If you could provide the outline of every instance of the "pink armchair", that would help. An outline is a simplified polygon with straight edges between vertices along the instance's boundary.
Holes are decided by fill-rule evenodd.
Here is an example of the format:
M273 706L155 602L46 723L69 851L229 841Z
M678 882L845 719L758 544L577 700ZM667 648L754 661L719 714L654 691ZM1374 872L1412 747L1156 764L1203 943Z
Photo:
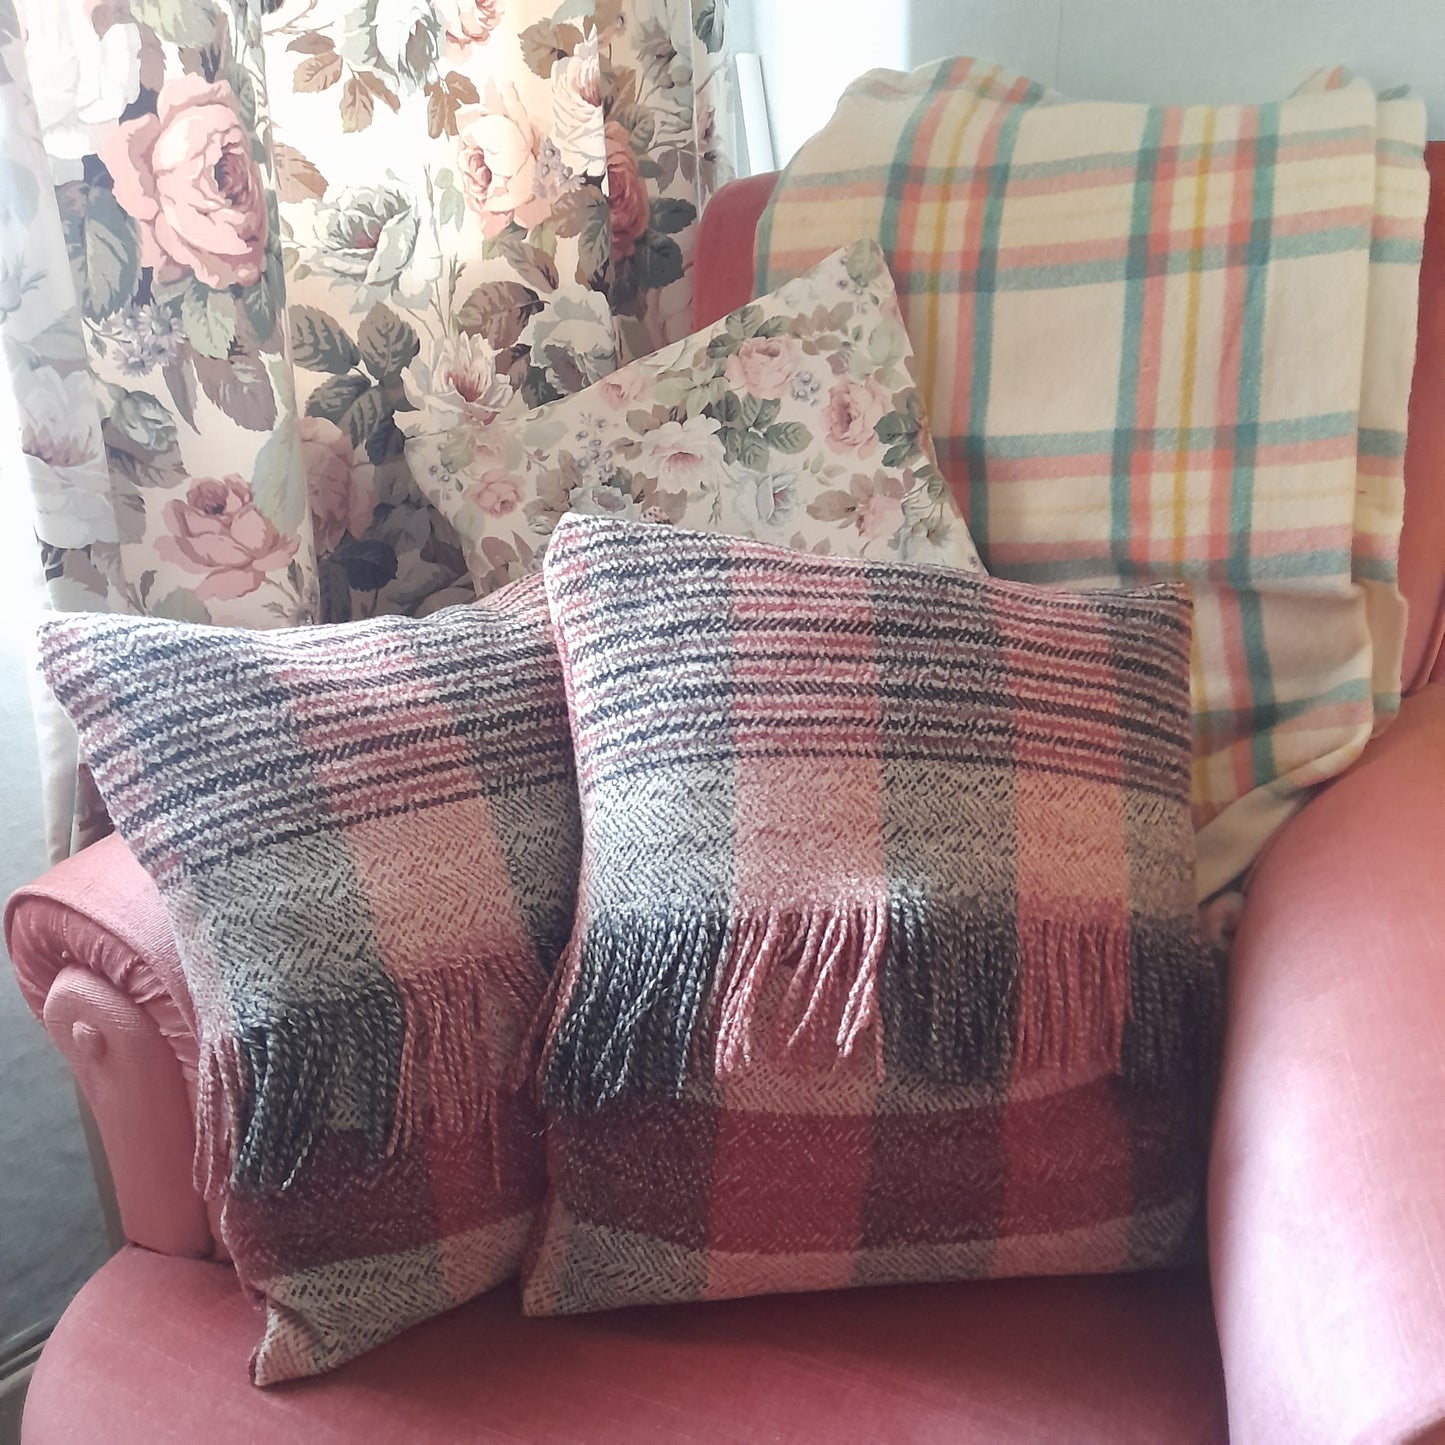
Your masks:
M1230 968L1228 1033L1209 1180L1209 1272L880 1289L544 1320L522 1319L513 1292L503 1289L425 1325L319 1381L262 1392L247 1384L246 1361L257 1328L190 1174L196 1045L173 945L153 887L118 839L95 845L12 897L5 936L28 1002L72 1067L96 1118L111 1166L127 1244L86 1285L56 1328L34 1374L23 1423L24 1445L65 1442L438 1441L810 1441L1325 1442L1445 1441L1445 685L1429 684L1445 616L1445 147L1431 147L1432 193L1410 445L1404 584L1413 605L1406 676L1416 683L1397 723L1280 834L1257 869ZM698 253L698 320L711 320L751 294L750 234L772 178L729 186L708 211Z

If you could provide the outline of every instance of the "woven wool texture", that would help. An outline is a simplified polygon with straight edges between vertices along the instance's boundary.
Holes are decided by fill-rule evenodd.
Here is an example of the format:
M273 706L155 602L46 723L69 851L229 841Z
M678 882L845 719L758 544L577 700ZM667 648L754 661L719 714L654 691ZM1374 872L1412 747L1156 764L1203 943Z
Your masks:
M223 1202L222 1233L243 1282L267 1301L267 1322L252 1374L263 1385L324 1370L513 1274L542 1189L541 1134L530 1089L517 1094L515 1056L570 927L581 840L562 679L539 577L474 606L446 609L422 621L397 618L263 634L120 616L74 615L47 621L40 636L43 672L79 730L82 748L117 827L160 888L174 929L200 1032L197 1180Z
M940 568L803 556L761 544L608 520L567 518L555 532L544 567L575 733L584 833L579 909L540 1058L550 1138L546 1219L524 1281L524 1308L535 1313L901 1280L1144 1267L1174 1261L1187 1248L1199 1206L1202 1104L1217 1034L1218 978L1195 924L1188 788L1189 599L1181 587L1068 595Z
M1342 771L1398 707L1404 616L1396 563L1403 508L1403 455L1425 206L1424 108L1417 98L1377 99L1366 84L1329 71L1287 101L1259 106L1173 107L1067 101L995 66L960 58L907 74L873 71L848 88L833 119L792 160L757 231L758 288L779 286L845 239L875 235L890 260L940 461L989 571L1013 579L1092 587L1184 578L1196 596L1192 680L1196 761L1192 783L1202 898L1234 880L1312 786Z

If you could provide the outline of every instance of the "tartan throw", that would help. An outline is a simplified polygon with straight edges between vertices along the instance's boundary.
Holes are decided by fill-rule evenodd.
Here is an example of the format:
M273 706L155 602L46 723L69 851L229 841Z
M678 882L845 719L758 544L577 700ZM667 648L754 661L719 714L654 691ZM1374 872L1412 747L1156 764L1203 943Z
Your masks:
M158 885L175 933L200 1035L197 1185L222 1203L222 1232L243 1284L265 1299L268 1320L251 1368L258 1385L323 1371L514 1274L542 1190L543 1162L533 1090L516 1088L516 1056L570 927L581 839L562 680L540 577L420 621L397 617L280 632L251 632L119 616L69 615L41 625L42 670L69 715L115 824Z
M1094 587L1183 578L1194 588L1194 805L1202 898L1234 881L1311 787L1342 771L1398 706L1404 613L1395 570L1403 502L1403 454L1426 192L1423 105L1329 71L1287 101L1259 106L1173 107L1065 101L1032 82L974 59L951 59L906 75L875 70L848 88L833 119L790 163L757 230L758 288L775 288L846 238L877 236L893 270L941 466L990 572L1015 579Z
M1203 1154L1201 1122L1218 1030L1218 976L1194 917L1187 691L1190 606L1181 586L1071 595L934 567L800 555L762 544L600 519L566 518L554 534L544 568L573 720L584 835L578 918L558 979L538 1065L549 1116L549 1202L524 1278L524 1309L540 1314L761 1292L966 1276L1139 1268L1177 1261L1194 1240Z
M461 395L445 377L397 421L407 434L407 459L420 489L458 530L479 595L540 566L548 534L566 512L620 516L746 536L802 550L979 568L978 557L938 469L914 380L912 351L887 267L875 242L863 240L827 256L806 274L696 334L628 365L574 394L524 413L506 391Z

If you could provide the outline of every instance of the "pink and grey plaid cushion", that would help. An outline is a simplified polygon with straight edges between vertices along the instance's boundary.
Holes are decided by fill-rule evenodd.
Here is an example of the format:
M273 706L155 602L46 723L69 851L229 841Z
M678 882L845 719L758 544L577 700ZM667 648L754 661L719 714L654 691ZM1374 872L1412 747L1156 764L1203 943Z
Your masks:
M570 928L581 835L562 680L540 579L527 579L474 606L448 609L423 620L395 618L266 634L117 616L71 615L46 622L40 639L45 676L71 717L115 824L159 886L176 936L201 1038L197 1171L207 1195L223 1199L222 1232L242 1280L267 1302L267 1325L251 1369L259 1384L320 1372L513 1274L543 1186L539 1125L530 1091L517 1093L515 1057Z
M525 1276L524 1305L533 1314L898 1280L1147 1267L1175 1261L1192 1245L1202 1169L1202 1116L1217 1032L1217 972L1197 930L1189 806L1189 599L1178 586L1072 595L937 568L797 555L761 544L608 520L569 518L555 533L544 567L575 733L584 835L578 922L561 968L540 1066L550 1117L548 1206Z

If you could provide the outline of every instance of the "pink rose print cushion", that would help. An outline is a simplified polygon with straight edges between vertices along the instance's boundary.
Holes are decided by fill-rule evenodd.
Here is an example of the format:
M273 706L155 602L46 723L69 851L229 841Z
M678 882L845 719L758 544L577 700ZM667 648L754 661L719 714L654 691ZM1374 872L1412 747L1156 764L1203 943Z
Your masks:
M417 410L398 413L411 469L424 494L458 529L480 594L539 567L551 531L567 512L645 520L753 538L800 551L981 569L971 539L947 492L926 426L891 276L875 243L862 242L831 255L809 272L705 330L614 372L585 390L529 412L497 385L483 385L464 356L432 370L409 398ZM630 244L627 178L612 178L613 156L608 146L614 249Z

